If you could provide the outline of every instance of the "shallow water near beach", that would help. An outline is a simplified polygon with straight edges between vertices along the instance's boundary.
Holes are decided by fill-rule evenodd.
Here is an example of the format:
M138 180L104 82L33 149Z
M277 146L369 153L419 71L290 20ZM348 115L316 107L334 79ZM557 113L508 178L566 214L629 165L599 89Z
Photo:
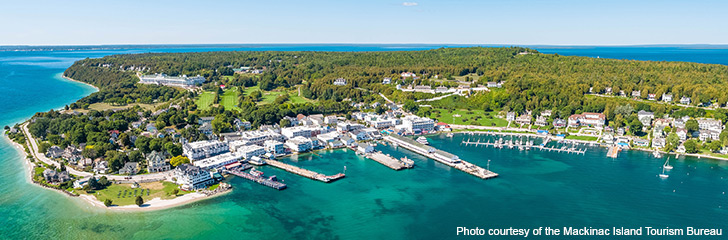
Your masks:
M598 147L578 146L587 149L585 155L467 146L461 144L462 140L494 141L494 137L457 134L452 139L441 135L428 137L432 146L451 152L470 162L485 167L490 159L490 169L500 174L499 178L482 180L401 149L380 145L375 148L396 157L408 157L416 162L415 168L397 171L356 155L350 150L323 151L280 160L326 174L346 171L347 178L328 184L311 180L270 167L259 168L267 175L278 175L289 187L281 192L238 178L228 179L234 188L233 193L171 209L149 212L117 213L94 208L81 201L28 183L20 153L4 138L0 142L0 203L0 231L5 238L120 239L196 238L205 239L251 238L256 239L454 239L457 227L479 228L595 227L661 227L679 228L692 227L728 229L728 161L669 156L655 158L648 152L622 151L617 159L605 158L606 150ZM0 111L0 124L6 125L21 121L36 112L61 107L93 91L91 87L57 78L59 73L77 59L111 54L150 51L142 49L123 49L114 51L21 52L0 52L0 98L4 103ZM670 157L673 168L668 179L658 178L663 162ZM638 239L665 239L644 236ZM185 49L192 52L206 49ZM706 237L700 239L723 239Z

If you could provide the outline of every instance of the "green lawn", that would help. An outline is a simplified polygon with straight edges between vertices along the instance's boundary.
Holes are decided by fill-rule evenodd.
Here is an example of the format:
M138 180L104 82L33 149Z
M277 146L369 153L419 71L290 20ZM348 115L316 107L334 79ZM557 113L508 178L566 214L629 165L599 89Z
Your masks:
M199 95L199 96L196 102L198 109L203 110L207 110L209 109L212 104L213 106L215 94L212 92L204 92Z
M236 87L224 91L223 97L222 95L221 98L221 103L225 108L226 109L232 109L241 110L238 106L238 100L237 87Z
M278 97L284 94L288 93L290 100L290 102L295 103L300 103L313 102L313 100L298 96L296 89L289 91L262 91L263 95L262 100L258 102L259 105L272 103ZM247 87L244 91L245 96L249 96L252 92L260 90L259 86L254 86L250 87Z
M590 136L583 136L569 135L564 138L566 139L578 140L591 141L595 141L599 138L598 137Z
M508 124L506 120L501 118L497 118L495 112L486 112L482 110L465 110L467 109L454 110L451 112L445 109L432 109L430 117L449 124L472 125L489 126L504 127ZM436 112L439 111L439 114Z
M96 191L93 193L87 193L94 195L98 200L103 202L107 199L111 199L114 205L122 206L127 205L134 205L137 196L141 196L146 201L148 201L158 197L164 199L169 199L177 197L172 195L171 194L172 190L178 188L176 184L169 182L153 182L151 183L142 183L140 188L133 189L130 184L113 184L104 189ZM179 195L187 192L180 191Z

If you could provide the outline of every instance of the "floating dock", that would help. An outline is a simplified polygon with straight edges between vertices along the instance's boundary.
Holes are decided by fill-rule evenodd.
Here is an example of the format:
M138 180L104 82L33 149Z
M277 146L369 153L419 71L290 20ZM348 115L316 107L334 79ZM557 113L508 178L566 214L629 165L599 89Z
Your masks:
M404 137L396 135L388 135L383 139L387 141L434 160L449 166L483 179L497 178L498 174L490 171L466 161L461 160L458 156L436 149L433 147L418 143L414 140Z
M400 170L406 168L410 168L414 167L414 165L413 161L406 161L394 158L389 155L386 155L378 151L376 152L370 153L365 155L365 157L371 159L384 165L394 170Z
M280 190L287 188L286 184L276 181L263 177L254 175L243 171L244 170L238 169L231 169L229 170L225 170L225 172L244 178L265 186Z
M264 160L269 165L295 174L315 180L321 181L327 183L332 182L345 177L345 174L341 173L334 175L329 176L295 166L274 160Z

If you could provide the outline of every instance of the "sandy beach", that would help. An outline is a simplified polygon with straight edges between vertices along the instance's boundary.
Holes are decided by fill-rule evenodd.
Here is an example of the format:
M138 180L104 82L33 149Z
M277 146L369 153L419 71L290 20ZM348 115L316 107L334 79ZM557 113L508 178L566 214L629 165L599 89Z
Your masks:
M79 83L87 85L93 88L98 92L100 89L97 87L88 83L83 82L76 80L73 79L65 76L66 75L61 75L62 78L70 81Z
M186 194L182 196L173 199L163 200L160 198L155 198L146 202L141 206L134 205L116 206L106 207L101 201L90 195L82 194L78 197L89 205L99 209L103 209L111 211L126 212L151 211L171 208L184 205L206 199L210 199L219 196L229 193L232 189L210 196L195 192Z

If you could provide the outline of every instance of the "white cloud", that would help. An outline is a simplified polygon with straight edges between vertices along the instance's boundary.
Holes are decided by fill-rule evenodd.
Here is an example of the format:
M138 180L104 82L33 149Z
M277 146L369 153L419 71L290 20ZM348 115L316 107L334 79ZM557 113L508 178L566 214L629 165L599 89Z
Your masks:
M406 7L411 7L416 6L419 4L416 2L403 2L402 5Z

